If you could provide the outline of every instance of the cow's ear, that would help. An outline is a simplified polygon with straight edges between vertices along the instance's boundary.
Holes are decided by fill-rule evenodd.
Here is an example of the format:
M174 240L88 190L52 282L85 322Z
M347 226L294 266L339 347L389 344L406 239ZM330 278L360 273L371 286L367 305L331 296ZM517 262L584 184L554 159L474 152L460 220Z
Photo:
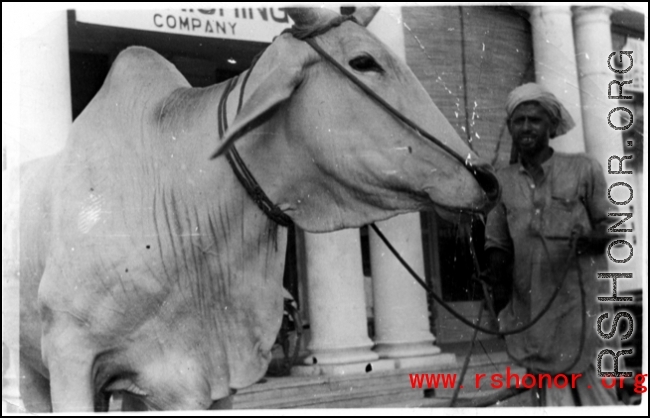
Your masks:
M289 99L303 78L303 71L309 60L311 50L307 44L294 38L288 33L277 38L273 43L263 54L254 66L246 84L244 101L241 109L224 135L218 148L210 158L215 158L223 154L237 140L270 117L280 104Z
M360 7L355 11L354 16L361 26L367 27L370 23L381 7L376 7Z

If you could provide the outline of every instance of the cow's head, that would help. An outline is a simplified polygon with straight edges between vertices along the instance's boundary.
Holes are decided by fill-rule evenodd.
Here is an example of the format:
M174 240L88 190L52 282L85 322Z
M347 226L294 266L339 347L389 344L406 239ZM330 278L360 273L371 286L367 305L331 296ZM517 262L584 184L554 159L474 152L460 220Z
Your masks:
M251 167L253 173L272 199L303 228L312 232L329 231L346 227L356 227L401 213L423 209L431 206L456 211L483 211L490 208L498 197L499 187L495 177L461 139L436 106L408 66L362 25L349 20L343 21L338 14L324 9L296 9L290 13L295 22L294 35L285 32L265 52L253 69L242 109L223 139L218 155L240 137L237 147L258 156L254 161L270 161L269 168ZM455 153L455 157L389 113L303 40L297 38L311 35L318 45L394 108L436 138ZM360 9L355 17L362 23L370 21L366 9ZM274 146L269 145L269 136L274 137ZM464 163L465 159L471 163L471 169Z

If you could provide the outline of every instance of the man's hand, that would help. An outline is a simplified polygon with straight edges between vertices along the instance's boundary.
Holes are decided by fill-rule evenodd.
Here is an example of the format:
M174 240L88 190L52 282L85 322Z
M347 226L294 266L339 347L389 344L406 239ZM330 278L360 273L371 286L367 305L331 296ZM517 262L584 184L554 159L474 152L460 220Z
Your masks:
M497 248L489 248L486 253L488 263L487 268L481 275L481 279L491 286L491 290L493 301L493 305L495 313L499 312L508 304L512 291L512 283L513 265L512 255L505 251Z
M581 235L577 238L576 245L576 252L580 255L584 254L597 255L604 254L607 246L611 240L620 239L623 235L608 233L605 226L602 226L594 230Z
M509 282L509 277L512 273L511 270L512 258L510 254L500 249L494 248L490 248L487 252L488 265L486 270L481 274L481 278L488 284L493 286L498 283L503 282Z

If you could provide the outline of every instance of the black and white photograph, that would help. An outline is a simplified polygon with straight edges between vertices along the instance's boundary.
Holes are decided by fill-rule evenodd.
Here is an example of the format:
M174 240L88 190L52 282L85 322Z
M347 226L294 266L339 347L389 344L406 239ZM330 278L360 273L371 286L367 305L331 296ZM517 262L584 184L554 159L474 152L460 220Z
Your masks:
M3 7L2 206L2 411L4 415L184 412L194 414L338 414L368 415L421 414L648 415L647 152L645 145L647 3L47 3L4 3Z

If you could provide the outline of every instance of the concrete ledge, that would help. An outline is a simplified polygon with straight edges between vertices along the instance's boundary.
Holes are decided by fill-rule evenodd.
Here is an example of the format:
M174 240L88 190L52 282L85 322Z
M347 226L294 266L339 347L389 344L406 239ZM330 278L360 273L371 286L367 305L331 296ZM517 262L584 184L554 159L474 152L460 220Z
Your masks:
M401 369L449 369L457 366L456 356L452 353L441 353L436 355L423 356L419 357L410 357L394 359L396 368Z
M294 366L291 370L291 376L310 376L333 375L348 375L353 374L362 375L375 372L391 370L395 369L395 361L391 359L385 359L383 360L377 360L366 362L362 362L343 364L331 364L303 366Z

